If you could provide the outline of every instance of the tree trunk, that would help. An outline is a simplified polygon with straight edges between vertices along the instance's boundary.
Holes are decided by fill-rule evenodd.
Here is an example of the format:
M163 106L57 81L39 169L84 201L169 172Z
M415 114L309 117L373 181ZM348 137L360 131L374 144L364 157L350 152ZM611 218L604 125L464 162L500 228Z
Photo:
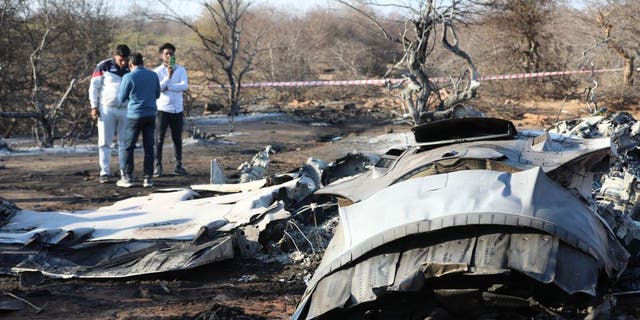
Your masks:
M628 87L633 85L634 61L634 57L621 45L615 42L611 38L611 30L613 29L613 25L607 21L610 13L604 13L600 12L597 17L596 20L601 28L606 42L608 47L618 54L625 62L623 77L624 85Z
M234 85L229 88L228 93L228 100L230 109L229 114L230 117L233 117L238 116L239 112L239 102L237 98L237 89L235 85Z
M41 147L48 148L53 147L54 141L55 139L51 123L45 116L42 116L37 118L39 129L40 134L38 137Z
M627 56L624 60L625 61L624 70L624 82L625 86L629 87L633 85L634 82L633 77L634 69L635 71L634 64L634 57Z

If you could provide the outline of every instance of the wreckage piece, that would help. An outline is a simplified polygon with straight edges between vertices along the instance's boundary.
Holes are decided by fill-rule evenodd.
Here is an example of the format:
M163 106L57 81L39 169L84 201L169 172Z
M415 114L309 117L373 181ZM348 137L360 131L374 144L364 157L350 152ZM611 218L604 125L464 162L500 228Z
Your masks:
M367 171L377 163L381 158L378 154L355 153L350 153L345 156L334 161L322 169L321 180L321 186L327 185L344 178L356 176Z
M600 162L609 156L610 142L608 138L583 139L572 138L540 131L529 131L517 132L509 121L489 118L479 119L460 119L437 121L425 124L414 129L417 144L402 150L392 149L370 170L348 181L332 184L321 189L316 194L334 195L355 202L365 199L391 185L412 178L460 170L483 169L511 172L526 170L535 167L541 167L543 171L550 173L569 165L583 163L588 166ZM585 181L588 190L585 196L591 197L590 181ZM591 168L577 168L576 170L587 171Z
M546 295L559 297L581 306L595 303L593 297L600 297L624 270L629 255L598 215L577 197L548 178L540 167L520 172L511 173L488 170L470 170L433 175L399 182L358 203L340 208L340 224L292 319L364 318L363 315L382 310L400 312L387 318L407 318L405 312L424 317L436 307L447 307L445 299L437 295L458 295L468 289L486 309L491 297L523 302L532 297L532 304L559 303L547 300ZM415 305L398 303L406 298L410 300L417 296L423 300L417 306L430 306L431 310L417 310Z
M247 247L260 247L260 241L277 237L278 230L282 231L280 220L286 221L291 215L284 208L283 195L295 194L300 179L294 179L281 184L249 192L195 199L196 192L186 189L127 199L99 209L73 212L39 212L24 210L16 212L8 223L0 227L0 274L41 273L49 277L72 278L115 278L188 269L232 258L239 253L243 255L247 254ZM310 195L315 189L307 190L305 185L305 194Z
M562 134L568 136L573 136L583 138L608 137L614 132L619 130L620 126L636 121L628 112L616 112L606 116L600 115L596 115L584 118L561 121L553 125L551 128L547 129L548 132Z
M252 159L250 163L246 162L242 163L238 168L239 171L241 171L240 180L241 183L257 180L262 178L268 167L270 161L270 157L269 155L272 150L272 145L267 145L264 150L257 153Z
M237 183L206 184L191 185L190 188L197 191L209 191L223 194L227 193L250 192L258 190L265 187L270 187L276 185L280 185L286 182L300 177L300 174L296 173L287 173L283 174L275 174L262 179L245 182Z
M28 258L13 267L11 271L18 274L25 272L38 272L48 277L55 278L120 278L190 269L233 258L235 253L232 236L227 236L194 246L190 242L166 240L148 240L117 242L98 241L71 248L63 247L51 247L46 250L41 250L28 256Z
M199 199L190 200L197 194L186 188L178 191L166 193L154 193L147 196L130 198L96 210L87 210L72 212L41 212L26 210L22 210L16 213L9 223L4 226L0 227L0 243L8 243L25 244L32 241L54 245L65 232L83 230L81 234L93 229L91 236L87 241L111 240L146 239L156 239L160 238L190 240L201 225L207 225L210 221L224 218L224 214L230 210L231 205L221 205L207 214L199 213L195 210L200 207Z
M0 226L4 225L12 218L15 213L20 211L20 208L18 207L12 202L0 197Z
M210 183L213 184L225 184L227 179L222 168L216 159L212 159L210 165Z
M257 190L263 187L267 184L267 179L260 179L242 183L230 184L225 183L223 184L208 184L190 185L191 189L198 191L198 190L205 191L210 191L222 193L248 192Z
M424 145L439 145L480 140L487 140L497 138L504 138L514 136L517 132L515 126L508 120L493 118L464 118L462 119L455 119L436 121L418 126L412 128L417 143Z

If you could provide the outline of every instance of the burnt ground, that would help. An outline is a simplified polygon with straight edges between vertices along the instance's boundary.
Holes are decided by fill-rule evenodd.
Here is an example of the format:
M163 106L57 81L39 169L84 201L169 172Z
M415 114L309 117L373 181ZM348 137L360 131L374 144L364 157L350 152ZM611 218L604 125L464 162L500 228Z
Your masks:
M50 279L35 287L21 287L16 277L0 276L0 290L22 298L43 309L39 312L27 305L20 311L0 313L0 317L15 319L286 319L292 314L305 288L303 277L313 271L318 262L295 264L266 263L258 260L237 258L203 268L176 273L115 280L70 280ZM333 137L375 136L388 132L408 131L410 127L390 124L391 111L377 104L353 107L340 104L335 107L300 106L282 110L295 118L281 116L250 122L235 122L232 129L229 124L201 126L201 130L218 138L207 143L186 145L184 149L184 164L191 174L187 176L172 175L173 162L164 163L166 176L154 179L156 189L178 187L208 183L210 161L215 158L222 166L228 177L238 177L237 165L248 160L257 152L270 143L277 152L272 155L268 174L285 172L299 168L309 156L330 162L353 150L331 141ZM138 185L129 189L117 188L114 183L98 184L97 152L91 153L42 153L35 155L0 156L0 196L15 202L20 208L40 211L89 209L107 205L132 196L146 195L152 191ZM546 108L532 107L524 109L515 120L518 125L532 127L542 125L543 120L556 116L557 105L549 104ZM616 308L620 314L637 314L634 305L635 298L625 298L619 301L633 301ZM170 139L164 148L164 159L173 160ZM141 176L141 152L136 151L136 173ZM563 117L577 117L576 106L572 111L563 113ZM489 115L504 113L488 108ZM112 169L117 167L115 155L112 160ZM235 144L221 143L222 139Z
M119 280L70 280L48 279L44 284L29 288L21 287L16 277L0 276L0 291L11 293L43 309L40 313L27 305L20 311L0 314L0 318L28 319L193 319L201 313L217 316L210 319L285 319L292 314L305 288L303 276L313 271L319 260L307 265L271 263L239 258L198 269L158 276L139 277ZM332 110L328 107L303 110L299 109L287 110L287 114L256 121L217 125L197 125L205 133L218 136L205 143L185 145L183 152L184 164L190 173L189 177L173 175L173 152L170 139L165 145L164 156L164 176L154 179L155 189L178 187L208 183L210 162L214 158L221 164L228 178L238 177L237 165L249 160L269 143L277 152L271 156L268 174L285 172L299 168L309 156L330 161L345 155L330 142L332 137L364 134L379 135L395 127L382 119L390 115L364 116L357 110ZM97 151L92 153L46 153L0 157L0 196L13 201L19 208L41 211L67 211L101 207L129 197L149 194L152 190L141 187L141 180L131 189L118 188L114 183L98 184ZM136 168L134 175L141 176L142 154L137 150L135 154ZM117 171L117 158L112 156L112 172ZM394 130L409 130L405 125Z

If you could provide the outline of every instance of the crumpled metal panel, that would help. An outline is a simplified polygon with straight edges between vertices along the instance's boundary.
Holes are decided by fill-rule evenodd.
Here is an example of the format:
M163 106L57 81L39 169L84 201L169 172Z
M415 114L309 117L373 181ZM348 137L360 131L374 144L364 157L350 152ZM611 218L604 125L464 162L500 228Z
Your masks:
M543 283L549 283L553 280L556 264L556 259L559 243L558 238L549 235L535 234L511 234L510 246L508 252L508 268L518 270Z
M356 265L353 274L351 281L351 299L350 304L354 305L361 303L375 300L377 296L374 291L377 288L385 288L393 283L396 271L396 267L400 254L399 252L383 254L370 258L363 262Z
M511 227L512 233L482 233L487 231L474 231L480 235L465 238L466 231L447 233L448 238L458 235L464 238L445 241L437 236L426 236L420 241L395 242L380 250L382 253L358 261L344 269L328 275L319 282L325 287L332 285L345 275L351 274L351 281L345 285L351 289L351 299L345 303L343 295L338 299L326 299L326 295L334 293L326 289L307 292L303 298L301 306L293 318L298 319L304 312L305 305L316 309L306 315L306 319L312 319L322 315L334 309L349 309L363 303L372 301L390 292L417 292L424 289L425 280L457 273L466 275L507 274L513 271L518 271L544 283L553 283L570 294L578 292L594 295L599 271L597 263L591 256L560 241L558 237L542 233L521 232L515 227ZM318 301L322 301L322 308L312 306ZM485 226L490 232L492 226ZM472 292L481 293L477 288ZM456 292L462 289L451 289Z
M430 254L430 247L421 247L412 249L402 252L393 285L388 288L391 291L402 291L406 292L413 291L418 291L421 289L424 282L424 276L420 269L415 267L420 265L425 261L427 261Z
M585 254L581 251L571 246L561 244L558 249L557 259L555 271L555 282L559 287L568 292L581 292L595 296L598 277L598 262L591 256Z
M562 136L548 136L544 131L526 131L511 139L490 141L479 141L447 145L425 151L418 146L410 147L391 164L386 168L377 168L370 170L355 178L342 183L330 185L318 190L315 194L325 194L336 195L357 202L367 198L379 191L427 168L433 163L461 159L485 159L495 160L513 171L527 170L539 166L544 172L552 172L564 164L584 158L592 157L602 159L609 155L610 143L609 138L585 139L575 139ZM552 141L557 150L553 152L543 151L536 151L533 147L536 137L547 135ZM492 169L488 166L480 169Z
M287 219L291 216L284 208L284 202L278 199L280 191L294 188L300 179L295 179L282 184L246 193L196 199L191 199L195 194L193 190L182 189L123 200L99 209L70 212L39 212L22 210L13 215L11 222L0 227L0 243L9 249L0 251L0 273L39 272L52 277L71 278L114 278L188 269L234 257L234 244L251 242L237 232L241 227L254 231L255 240L271 232L278 233L278 227L268 228L275 220ZM241 254L244 247L238 245Z
M351 289L350 285L352 276L354 271L353 267L345 270L341 270L334 273L329 277L322 279L318 284L316 288L316 293L313 297L311 306L307 315L307 319L312 319L321 315L329 311L342 306L346 303L350 296Z
M324 261L332 261L354 248L366 244L385 243L391 240L381 241L377 239L381 235L395 228L403 228L407 225L431 220L432 225L424 225L430 231L446 227L473 224L486 224L527 225L559 236L569 243L595 256L604 262L608 273L615 274L624 268L626 252L616 240L597 215L572 194L555 184L538 168L512 174L483 170L462 171L410 180L392 186L361 202L340 209L341 228L345 228L344 237L345 242L340 250L326 250ZM494 214L490 221L480 221L489 214ZM386 219L390 212L394 212L394 219ZM611 254L610 247L616 252ZM406 236L400 232L397 236ZM616 255L622 254L622 260Z
M51 248L47 251L39 251L32 254L24 261L14 267L12 271L17 273L29 271L40 272L47 276L57 278L117 278L179 270L192 268L223 260L231 259L234 255L233 242L231 237L227 236L199 245L192 245L187 242L179 241L133 241L126 243L103 243L97 242L85 244L85 250L77 250L61 248Z
M421 268L423 273L426 278L439 277L447 274L464 272L468 270L471 260L475 243L475 237L472 238L455 240L443 242L437 245L429 247L429 253Z
M506 264L507 253L509 249L511 239L509 234L499 233L495 233L493 234L482 235L477 238L472 271L476 274L495 274L504 272L508 269L505 268Z
M426 233L447 228L474 225L500 225L533 228L552 235L551 240L542 235L525 240L521 238L509 243L509 249L504 250L505 243L484 248L495 247L508 257L499 259L499 254L489 255L490 259L482 258L497 270L501 269L497 261L507 261L505 268L510 266L545 282L553 281L559 240L598 260L598 270L603 270L614 279L624 269L629 255L602 221L599 216L572 194L556 184L539 168L511 174L502 172L483 170L462 171L409 180L393 185L358 203L340 209L341 224L337 227L341 235L332 241L306 292L301 305L310 297L316 283L325 276L378 247L412 234ZM399 269L400 278L394 282L395 287L414 288L413 284L402 281L416 276L400 264ZM593 284L580 283L578 290L588 292ZM571 289L570 285L563 283L561 287ZM563 270L563 282L571 278L565 276ZM590 279L577 277L584 282ZM393 219L389 219L389 213L393 213ZM419 254L429 256L428 252Z
M379 155L373 154L350 153L343 157L334 161L322 171L321 180L322 185L326 185L331 183L344 177L356 175L366 171L382 158Z

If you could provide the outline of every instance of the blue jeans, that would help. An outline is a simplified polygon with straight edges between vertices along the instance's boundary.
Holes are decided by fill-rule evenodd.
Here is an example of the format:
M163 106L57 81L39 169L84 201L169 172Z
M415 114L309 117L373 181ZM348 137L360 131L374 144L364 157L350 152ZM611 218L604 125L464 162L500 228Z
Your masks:
M144 153L143 172L145 178L150 178L153 174L154 149L155 117L147 117L143 118L128 118L125 144L126 144L126 160L124 170L125 175L131 177L134 167L134 151L140 132L142 134Z

